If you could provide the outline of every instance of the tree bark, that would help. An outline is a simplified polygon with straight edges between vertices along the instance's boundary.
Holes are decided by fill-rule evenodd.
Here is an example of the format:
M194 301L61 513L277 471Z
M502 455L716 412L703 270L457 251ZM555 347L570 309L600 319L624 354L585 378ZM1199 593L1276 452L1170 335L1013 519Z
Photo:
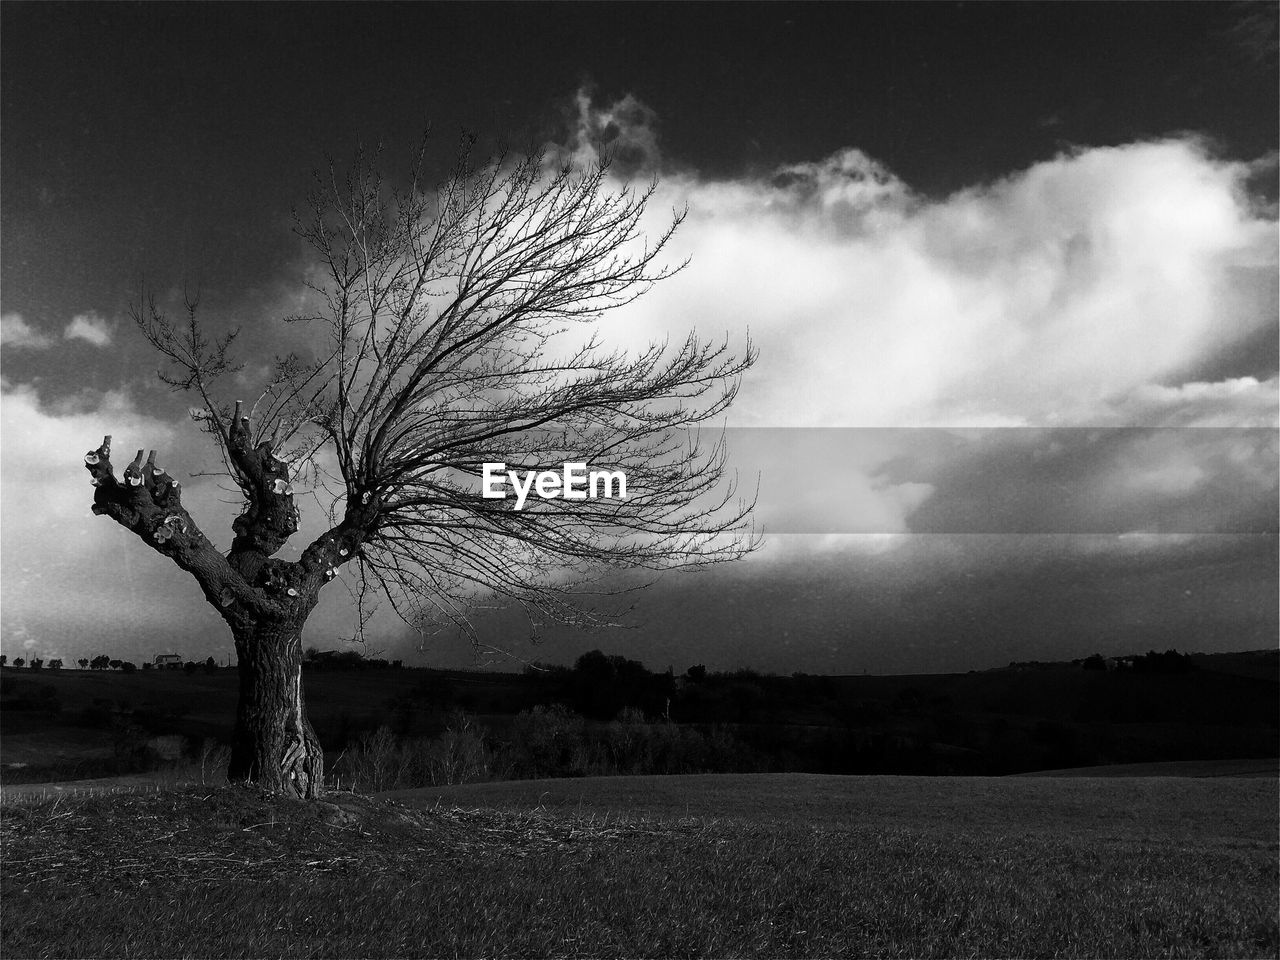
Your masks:
M239 698L228 779L254 782L273 792L308 799L320 796L324 793L324 761L322 749L306 716L302 679L301 619L288 619L276 622L262 622L233 629L239 669Z

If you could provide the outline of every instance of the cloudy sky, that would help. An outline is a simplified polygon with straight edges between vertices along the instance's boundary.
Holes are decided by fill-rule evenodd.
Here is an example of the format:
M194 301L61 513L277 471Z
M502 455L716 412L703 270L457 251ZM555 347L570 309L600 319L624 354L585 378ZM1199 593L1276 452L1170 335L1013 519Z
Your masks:
M737 565L665 578L640 599L634 629L587 635L552 631L538 648L500 614L477 622L488 642L522 657L563 661L595 646L662 666L853 672L927 672L1150 649L1225 650L1274 646L1277 639L1277 77L1274 3L619 5L68 4L8 2L0 10L3 193L0 244L2 647L9 656L227 656L231 638L186 577L110 521L92 517L82 454L110 432L121 448L156 447L173 474L196 474L214 462L127 317L141 283L178 305L183 287L199 287L206 322L244 328L243 391L292 331L272 321L297 305L308 263L289 226L314 169L363 138L404 157L426 121L439 133L429 164L443 173L460 127L490 142L547 144L589 162L607 148L621 176L659 177L652 229L675 207L689 210L671 251L691 266L604 324L605 339L630 348L692 328L760 348L727 426L736 469L759 484L763 549ZM429 664L470 663L469 647L445 636L426 644L383 617L374 642L389 655ZM209 481L193 476L186 497L214 542L228 543L235 510ZM307 643L331 647L353 631L344 592L335 584L308 626Z

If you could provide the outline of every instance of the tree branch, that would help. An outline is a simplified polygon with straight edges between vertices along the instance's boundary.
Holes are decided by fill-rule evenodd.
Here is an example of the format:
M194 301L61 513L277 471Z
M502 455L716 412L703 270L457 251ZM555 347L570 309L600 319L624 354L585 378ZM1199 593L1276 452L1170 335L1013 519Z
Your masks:
M278 602L254 587L217 551L182 504L180 482L156 464L156 451L151 451L144 464L142 449L124 471L122 481L115 477L111 461L111 436L105 436L101 446L85 455L85 463L95 489L92 513L109 517L136 535L155 551L169 558L195 578L206 598L232 626L267 612L277 612Z

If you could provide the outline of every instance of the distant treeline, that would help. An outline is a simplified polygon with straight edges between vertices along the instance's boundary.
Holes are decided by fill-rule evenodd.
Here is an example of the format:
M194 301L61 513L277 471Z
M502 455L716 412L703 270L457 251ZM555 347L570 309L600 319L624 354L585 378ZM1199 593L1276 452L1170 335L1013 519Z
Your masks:
M338 671L393 669L403 669L403 664L401 660L388 661L384 659L363 656L359 651L352 650L334 651L321 651L311 646L304 651L303 666L306 671L320 671L325 670Z
M351 778L398 786L474 779L643 773L805 771L822 773L1001 774L1119 762L1271 756L1276 754L1277 684L1198 670L1191 657L1171 650L1109 660L1091 657L1070 664L1012 665L1010 669L950 676L876 677L772 676L748 670L713 672L698 664L681 674L648 671L641 662L596 651L585 654L571 667L535 664L517 678L430 672L413 690L388 700L385 711L356 720L347 714L319 730L323 743L344 756L341 768Z
M127 674L135 673L139 668L136 663L111 657L105 653L91 658L81 658L76 661L78 668L96 671L117 670ZM215 660L211 655L204 662L173 660L163 663L144 661L140 668L145 671L156 669L183 670L190 674L202 669L211 674L219 668ZM61 670L65 664L62 659L51 659L46 663L44 659L36 658L28 660L18 656L12 663L12 668L38 671L42 669ZM9 666L8 656L0 654L0 667Z

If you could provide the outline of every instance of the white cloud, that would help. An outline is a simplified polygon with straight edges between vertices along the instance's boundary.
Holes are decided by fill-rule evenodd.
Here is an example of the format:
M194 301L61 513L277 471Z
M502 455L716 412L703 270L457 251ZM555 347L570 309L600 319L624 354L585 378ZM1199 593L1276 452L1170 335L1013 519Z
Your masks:
M1262 382L1253 377L1239 377L1216 382L1193 382L1174 387L1146 383L1110 404L1118 422L1157 423L1170 426L1224 427L1275 427L1280 419L1280 379L1274 377Z
M735 423L786 426L919 426L1116 425L1119 414L1133 415L1137 424L1177 422L1192 416L1172 406L1139 402L1161 383L1179 391L1180 376L1275 322L1276 228L1244 195L1250 165L1216 159L1194 138L1068 152L1004 179L938 199L922 198L889 170L854 148L822 161L788 165L767 177L716 181L681 172L664 177L650 208L649 234L659 232L675 207L690 210L670 249L674 259L691 258L688 268L606 323L606 336L632 348L695 327L706 337L750 332L761 359L747 377L732 416ZM1255 422L1257 396L1223 394L1215 422L1231 425ZM1184 397L1192 406L1204 403L1192 389Z
M52 345L54 341L50 338L31 327L19 313L6 313L0 316L0 345L11 348L43 349Z
M104 347L110 345L113 339L112 327L107 320L94 313L76 315L64 330L64 338L69 339L79 339L84 340L97 347Z

